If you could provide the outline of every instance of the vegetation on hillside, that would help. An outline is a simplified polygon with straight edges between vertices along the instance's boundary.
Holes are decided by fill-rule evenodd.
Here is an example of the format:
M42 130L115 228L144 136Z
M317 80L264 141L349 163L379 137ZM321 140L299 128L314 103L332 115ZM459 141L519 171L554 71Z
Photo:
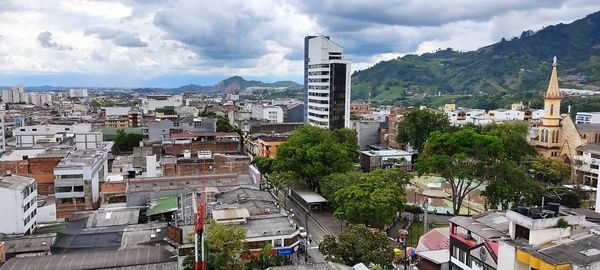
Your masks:
M572 23L549 26L537 32L528 30L508 41L504 39L497 43L472 52L459 52L450 48L420 55L408 55L387 61L379 62L372 67L353 73L353 100L367 100L371 91L372 101L378 102L416 105L423 102L425 95L442 95L449 99L479 100L480 105L486 100L492 103L489 107L505 107L505 99L511 99L524 93L533 93L530 97L520 97L532 100L541 97L540 93L545 90L550 72L552 57L557 56L559 60L562 87L571 87L575 88L600 86L600 20L600 11ZM410 94L411 100L406 100Z

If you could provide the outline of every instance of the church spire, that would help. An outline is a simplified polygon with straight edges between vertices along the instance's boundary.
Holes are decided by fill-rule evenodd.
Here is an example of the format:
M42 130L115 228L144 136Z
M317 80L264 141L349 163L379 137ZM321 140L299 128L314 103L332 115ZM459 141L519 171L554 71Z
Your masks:
M555 55L553 59L552 71L547 91L545 95L545 99L560 99L561 97L561 93L559 88L557 70L557 58Z

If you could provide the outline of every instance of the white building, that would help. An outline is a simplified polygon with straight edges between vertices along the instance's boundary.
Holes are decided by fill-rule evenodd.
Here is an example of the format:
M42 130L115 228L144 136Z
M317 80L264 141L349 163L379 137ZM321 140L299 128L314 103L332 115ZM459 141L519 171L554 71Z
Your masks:
M127 107L123 106L125 107L102 107L101 109L105 112L105 116L107 117L112 116L127 116L129 112L130 110L131 112L132 107Z
M182 95L148 95L147 97L141 98L142 104L142 109L144 114L148 114L149 111L154 111L158 108L162 108L168 106L178 107L183 105L183 100Z
M74 98L87 98L88 96L88 89L69 89L68 91L69 97Z
M600 112L578 112L576 115L575 120L576 124L596 124L600 123Z
M20 103L24 102L26 103L28 102L28 98L27 93L25 93L23 85L19 85L7 90L2 90L2 101L5 103Z
M28 100L24 102L29 103L38 106L50 105L52 102L52 95L47 93L28 93Z
M16 147L31 147L38 143L48 143L59 142L69 137L74 137L74 144L79 149L95 149L101 147L102 140L102 136L101 132L91 132L91 124L87 123L78 123L80 124L68 125L51 125L53 124L43 125L23 126L14 130L13 133L16 139Z
M573 159L573 169L576 175L581 176L581 184L580 188L583 190L593 191L590 197L590 201L595 201L595 211L600 213L600 193L597 191L600 186L598 186L600 159L600 143L594 143L582 145L576 148L576 155Z
M523 121L524 119L524 113L523 111L515 110L499 109L495 109L497 110L491 110L488 114L493 120L494 121L515 121L513 120Z
M259 119L264 119L269 121L270 122L283 123L284 119L284 112L282 108L278 106L262 105L254 105L252 108L252 118Z
M57 216L60 218L69 217L73 212L94 209L94 205L98 203L99 199L99 183L104 181L105 177L108 173L107 157L108 155L106 151L93 149L83 150L80 149L73 152L62 160L54 169L55 183L55 194L57 202Z
M5 129L4 110L0 110L0 155L6 152L6 148Z
M36 229L37 223L37 187L34 178L12 175L5 175L0 178L0 214L2 218L0 222L0 233L7 234L30 234Z
M351 127L350 116L351 74L351 62L343 57L343 51L342 47L332 41L327 37L323 36L305 37L305 94L305 118L309 124L322 128L334 129Z

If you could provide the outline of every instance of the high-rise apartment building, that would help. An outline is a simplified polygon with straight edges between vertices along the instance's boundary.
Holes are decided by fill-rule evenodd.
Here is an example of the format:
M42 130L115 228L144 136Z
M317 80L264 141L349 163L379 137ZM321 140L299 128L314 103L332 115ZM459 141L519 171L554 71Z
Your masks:
M331 129L346 128L351 128L350 115L351 73L351 62L343 57L343 50L341 46L332 41L327 36L307 36L305 39L305 72L304 76L305 86L305 121L314 126Z

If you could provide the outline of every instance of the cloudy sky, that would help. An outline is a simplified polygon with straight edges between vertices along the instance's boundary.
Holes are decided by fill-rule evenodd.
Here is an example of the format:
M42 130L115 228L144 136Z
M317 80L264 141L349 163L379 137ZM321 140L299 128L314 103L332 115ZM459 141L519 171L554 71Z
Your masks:
M22 83L28 86L42 85L73 86L175 87L190 83L211 85L228 76L237 75L265 81L288 80L302 81L303 36L319 34L327 35L344 47L346 56L353 61L353 69L364 69L377 62L410 53L421 53L449 47L461 50L472 50L499 41L502 37L511 38L528 29L538 30L547 25L570 22L600 10L600 1L580 0L371 0L360 1L346 0L246 0L240 1L168 0L54 0L50 1L30 0L0 0L0 85L12 85Z

